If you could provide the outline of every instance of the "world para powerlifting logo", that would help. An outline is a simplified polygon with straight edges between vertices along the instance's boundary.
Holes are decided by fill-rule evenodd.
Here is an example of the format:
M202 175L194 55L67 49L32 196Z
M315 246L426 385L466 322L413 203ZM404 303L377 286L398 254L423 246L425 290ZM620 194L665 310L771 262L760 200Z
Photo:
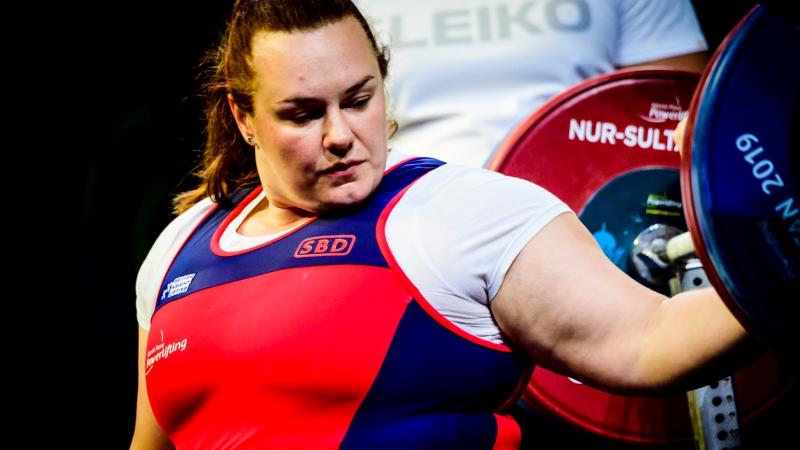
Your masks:
M186 338L166 344L164 341L164 334L163 330L160 330L161 338L160 342L147 351L145 363L145 375L148 375L155 365L157 363L170 357L177 352L181 352L185 351L187 347L188 339Z

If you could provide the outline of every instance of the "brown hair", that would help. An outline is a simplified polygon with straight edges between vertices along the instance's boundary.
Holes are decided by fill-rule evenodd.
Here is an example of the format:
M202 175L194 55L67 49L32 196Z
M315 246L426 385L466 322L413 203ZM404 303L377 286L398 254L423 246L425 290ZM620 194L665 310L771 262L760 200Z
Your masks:
M215 202L225 202L238 188L257 184L259 180L254 161L252 147L246 143L240 133L226 98L231 94L237 106L246 113L253 114L254 70L250 62L252 38L259 31L278 31L289 32L313 30L350 17L356 18L364 30L375 53L381 75L385 80L388 67L388 55L386 49L378 46L366 20L350 0L236 0L220 45L207 53L202 62L205 71L202 92L205 102L206 140L202 153L202 160L194 174L200 180L196 187L176 195L172 200L174 213L180 214L205 197L209 197ZM396 123L389 118L390 135L396 128Z

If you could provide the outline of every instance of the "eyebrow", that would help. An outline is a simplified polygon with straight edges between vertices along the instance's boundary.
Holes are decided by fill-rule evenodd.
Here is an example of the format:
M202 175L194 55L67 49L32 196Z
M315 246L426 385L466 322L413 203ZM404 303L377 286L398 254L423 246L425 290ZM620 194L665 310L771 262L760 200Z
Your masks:
M286 99L279 102L278 105L284 105L289 104L300 105L312 103L317 103L320 101L318 99L309 97L291 97ZM351 95L356 92L363 88L364 85L376 77L372 75L368 75L363 78L354 84L345 91L345 95Z

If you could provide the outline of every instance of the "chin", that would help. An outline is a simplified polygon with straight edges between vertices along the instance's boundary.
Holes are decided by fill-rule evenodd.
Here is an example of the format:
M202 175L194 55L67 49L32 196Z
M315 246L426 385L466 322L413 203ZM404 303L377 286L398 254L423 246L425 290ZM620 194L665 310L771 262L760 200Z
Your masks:
M367 199L374 189L371 186L364 183L353 183L351 184L337 187L325 201L321 202L324 211L328 211L355 206Z

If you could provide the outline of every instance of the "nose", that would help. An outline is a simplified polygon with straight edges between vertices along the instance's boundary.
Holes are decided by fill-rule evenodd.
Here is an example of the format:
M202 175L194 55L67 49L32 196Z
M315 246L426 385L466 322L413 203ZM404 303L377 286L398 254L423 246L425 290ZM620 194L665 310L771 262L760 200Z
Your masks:
M354 140L354 136L348 120L342 110L338 108L332 108L325 116L323 135L323 148L335 153L344 153L348 151L352 148Z

